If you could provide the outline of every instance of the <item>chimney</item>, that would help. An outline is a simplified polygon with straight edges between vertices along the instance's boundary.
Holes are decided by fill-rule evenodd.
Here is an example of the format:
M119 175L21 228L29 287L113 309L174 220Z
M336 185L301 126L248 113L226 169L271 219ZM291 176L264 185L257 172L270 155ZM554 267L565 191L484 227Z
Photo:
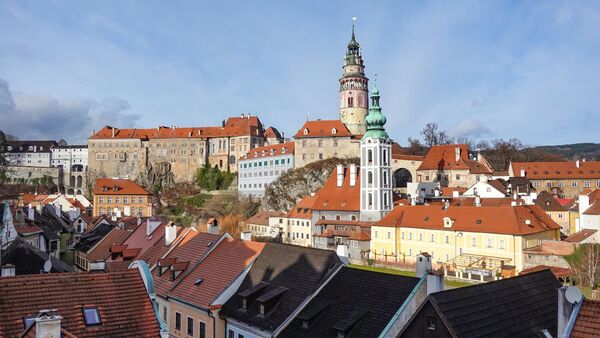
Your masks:
M457 198L460 197L460 191L456 190L453 190L452 192L452 196L453 198Z
M54 204L55 214L56 212L57 217L61 217L61 208L59 204Z
M336 252L339 258L343 263L343 264L347 266L349 263L349 257L348 246L345 244L338 244L337 247Z
M520 169L520 177L525 177L526 174L525 169Z
M32 221L34 221L35 217L35 209L33 208L31 202L28 206L28 214L27 218Z
M578 160L576 160L575 164L577 168L580 168L580 161Z
M343 170L344 170L342 165L340 164L338 164L337 167L337 187L342 187L343 183L344 174Z
M350 166L350 186L353 187L356 185L357 173L357 168L356 164L352 163Z
M115 128L113 128L115 127L111 128L112 136L113 139L115 136Z
M420 278L424 276L432 271L432 266L431 257L428 253L424 252L423 253L419 253L416 258L416 278Z
M558 289L558 314L557 337L569 337L571 332L565 332L568 330L572 329L572 325L568 326L570 321L574 311L575 311L575 316L578 312L583 300L581 292L577 287L573 286L566 287L564 286Z
M457 161L457 163L460 159L461 151L460 147L455 147L455 161Z
M219 234L219 230L218 221L215 219L214 218L211 222L207 222L207 232L213 234Z
M160 220L153 219L149 219L145 222L147 223L146 228L146 235L149 236L151 235L158 226L160 226L161 222Z
M434 195L435 197L439 197L441 194L439 187L436 187L434 190Z
M241 232L240 236L242 241L251 241L251 232L249 231L243 231L245 232Z
M433 293L445 290L444 289L444 274L440 272L432 271L426 275L427 294L429 294Z
M477 207L481 207L481 200L480 196L476 196L475 199L475 206Z
M35 330L36 338L59 338L62 336L61 331L61 321L63 318L62 316L55 314L56 310L41 310L38 315L35 319Z
M173 222L169 222L165 228L165 245L169 246L176 238L177 234L177 228Z

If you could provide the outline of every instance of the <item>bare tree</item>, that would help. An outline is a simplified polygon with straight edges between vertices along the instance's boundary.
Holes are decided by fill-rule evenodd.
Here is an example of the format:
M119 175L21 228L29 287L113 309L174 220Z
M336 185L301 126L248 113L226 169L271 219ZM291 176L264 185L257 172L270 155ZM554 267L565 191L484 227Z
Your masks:
M579 244L571 255L565 256L565 259L574 271L580 285L586 287L595 288L600 280L600 244Z
M453 142L453 140L448 134L446 130L440 130L437 123L427 123L420 133L423 136L424 144L430 147L434 145L438 145L449 144Z

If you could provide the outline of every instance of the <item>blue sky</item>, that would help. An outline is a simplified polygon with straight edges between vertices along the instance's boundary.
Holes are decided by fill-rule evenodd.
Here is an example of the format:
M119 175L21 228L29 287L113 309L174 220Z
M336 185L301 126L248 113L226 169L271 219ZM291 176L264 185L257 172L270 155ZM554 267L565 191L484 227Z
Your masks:
M357 37L363 51L367 74L373 80L375 72L390 136L404 145L408 136L417 136L424 123L435 122L455 136L487 139L516 137L531 145L582 142L599 142L597 128L600 121L600 1L441 1L437 2L403 1L209 1L2 1L0 9L0 128L21 138L63 138L70 142L83 142L91 132L107 124L119 127L154 127L158 125L197 126L219 125L222 119L242 113L258 114L265 125L274 125L291 137L307 118L337 119L338 81L353 16L357 17Z

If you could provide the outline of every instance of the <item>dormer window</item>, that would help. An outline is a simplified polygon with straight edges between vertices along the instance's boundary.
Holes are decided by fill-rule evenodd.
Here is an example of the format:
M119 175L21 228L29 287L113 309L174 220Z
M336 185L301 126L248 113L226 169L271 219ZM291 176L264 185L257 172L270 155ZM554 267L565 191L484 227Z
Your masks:
M336 133L337 135L337 129L336 128L332 128L331 133L335 135Z
M303 131L304 136L305 135L308 135L309 131L306 127Z
M99 313L97 308L95 307L85 308L85 307L81 310L83 310L83 314L85 325L88 326L101 325L101 322Z

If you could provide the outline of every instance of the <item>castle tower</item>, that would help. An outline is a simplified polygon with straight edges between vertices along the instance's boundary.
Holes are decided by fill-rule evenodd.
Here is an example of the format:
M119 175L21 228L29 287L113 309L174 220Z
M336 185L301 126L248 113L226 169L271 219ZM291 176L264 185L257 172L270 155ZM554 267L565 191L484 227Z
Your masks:
M391 150L392 142L384 128L386 120L379 105L379 91L375 87L371 94L371 107L365 121L367 130L361 140L361 164L360 168L361 186L360 200L361 212L361 220L366 221L377 221L384 217L393 207L392 185L391 172Z
M352 36L347 48L343 69L343 75L340 81L340 119L348 128L354 134L364 134L366 130L365 119L368 113L368 79L365 75L364 70L364 66L359 44L356 40L353 25L352 30Z

